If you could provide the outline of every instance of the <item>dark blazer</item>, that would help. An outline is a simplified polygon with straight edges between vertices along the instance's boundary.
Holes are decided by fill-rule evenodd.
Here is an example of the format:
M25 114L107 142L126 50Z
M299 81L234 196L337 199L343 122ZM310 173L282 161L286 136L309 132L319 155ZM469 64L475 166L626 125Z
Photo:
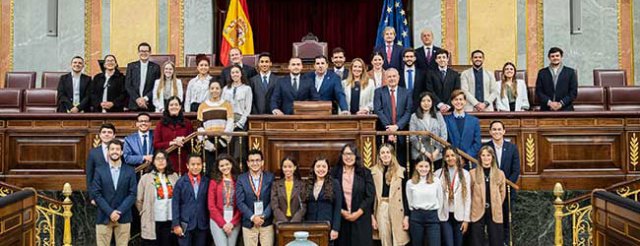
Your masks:
M132 215L131 208L135 201L137 190L137 181L134 168L128 165L123 162L121 166L116 190L114 187L109 165L101 166L96 169L95 176L90 189L92 196L98 206L96 220L96 224L108 224L110 221L110 216L113 211L117 210L121 212L120 218L117 223L130 223L132 220Z
M271 100L270 100L277 84L277 82L280 77L276 76L274 72L272 72L268 78L268 84L267 88L263 85L261 76L259 73L255 76L250 79L249 84L252 90L253 96L253 102L251 114L271 114L271 105L270 107Z
M378 117L379 129L383 129L389 125L393 125L391 113L391 99L388 85L383 87L377 88L374 92L374 112ZM412 113L412 98L409 91L405 88L398 86L396 93L396 102L397 100L396 109L396 125L398 126L398 130L404 130L408 128L408 124Z
M391 62L389 63L387 59L386 44L381 45L383 46L377 46L374 50L374 52L378 52L382 53L384 62L383 67L385 70L391 67L396 68L399 72L402 68L402 62L403 64L402 54L404 50L404 47L396 44L393 45L392 50Z
M411 92L412 94L412 100L414 105L412 109L413 113L420 103L419 94L427 90L427 76L428 72L424 69L420 68L416 65L414 68L414 75L413 88ZM408 82L405 76L406 69L407 68L403 67L403 71L399 71L400 80L398 85L403 87L408 88Z
M254 226L251 218L254 214L254 204L257 200L252 187L249 171L239 175L236 185L236 202L239 209L242 213L242 226L246 228L251 228ZM262 185L259 200L263 202L263 215L265 219L263 226L268 226L272 224L273 216L273 211L270 203L271 199L271 188L274 181L274 175L269 172L263 171Z
M321 101L332 101L335 109L336 104L341 110L346 111L348 110L348 105L345 98L345 94L342 85L340 77L332 71L327 71L325 75L321 86L318 92ZM313 83L314 90L315 88L315 72L310 72L304 75Z
M436 71L438 70L438 66L435 60L436 56L436 54L441 48L434 45L433 47L432 45L431 55L431 59L427 61L427 58L425 52L425 48L426 47L422 46L416 49L416 66L421 69L426 70L431 70Z
M144 153L143 144L141 141L141 137L138 131L134 133L129 135L124 139L124 148L123 157L126 163L130 165L136 166L142 164L144 160ZM147 143L149 150L148 154L151 155L154 153L153 140L153 130L150 130L146 133L148 138Z
M63 112L65 113L69 110L73 108L73 87L72 72L64 75L63 74L60 78L57 90L57 106L58 104L57 112ZM92 78L84 74L81 74L80 80L80 84L79 88L80 98L78 107L79 111L90 112L91 79Z
M336 179L330 178L329 180L325 180L325 182L332 182L333 194L333 198L331 201L325 197L324 186L320 192L317 200L312 193L308 194L307 207L307 211L305 217L305 221L330 221L331 229L340 232L341 216L341 212L343 199L341 186Z
M193 187L189 179L189 175L185 174L179 178L174 187L172 202L172 228L179 225L181 223L187 223L186 231L191 231L196 229L203 230L208 230L209 226L209 219L207 203L208 199L207 198L209 179L204 175L200 175L201 177L198 189L197 199L194 193Z
M300 179L294 179L290 202L292 217L286 217L287 205L287 198L284 177L282 179L275 181L272 187L271 194L271 206L276 223L283 222L302 222L302 221L307 209L306 200L304 199L306 191L305 183Z
M520 159L517 147L516 145L512 143L507 141L503 141L501 161L500 162L500 168L508 179L515 184L517 182L520 174ZM495 146L493 141L489 141L486 145L491 146L495 151Z
M343 235L338 238L338 245L366 245L373 245L372 236L371 217L375 196L375 189L373 179L370 170L363 167L356 167L354 176L352 192L351 207L352 205L351 212L354 212L361 208L364 213L354 223L343 219L341 222L341 230L338 234ZM342 191L344 191L344 187L342 187L343 166L337 166L331 170L331 177L336 178ZM341 208L348 211L346 203L344 199L344 193L341 193L343 200ZM352 229L348 231L344 230L345 228ZM351 226L344 226L348 224Z
M537 76L535 93L540 103L540 111L549 111L552 109L546 104L550 101L554 101L561 102L563 105L560 111L574 111L573 102L577 96L577 76L575 70L564 65L558 77L556 88L554 88L552 75L549 67L547 67L540 69Z
M314 81L309 79L302 75L299 76L300 80L298 86L298 91L296 92L293 87L290 75L286 75L279 79L272 96L270 104L271 110L280 109L285 114L289 115L293 114L293 105L294 101L305 101L310 100L315 101L320 99L319 95L316 90Z
M345 67L343 73L341 77L339 76L341 81L347 79L349 73L349 69L344 66ZM335 67L333 68L328 69L328 71L330 71L336 74L337 76L338 74L336 72Z
M242 73L244 77L248 80L258 74L255 68L255 67L249 65L243 64L242 67ZM231 83L230 72L232 66L227 66L222 70L220 79L223 87L228 83Z
M140 71L141 61L134 61L127 65L126 73L125 86L129 99L128 105L128 109L134 111L140 111L135 101L137 98L146 96L149 99L147 105L149 106L147 111L154 112L154 107L152 102L153 96L153 87L156 79L160 78L160 67L158 64L148 61L148 65L146 79L142 96L139 92L140 82Z
M454 114L450 114L443 117L447 126L448 141L455 147L458 148L473 157L478 158L477 154L480 149L482 145L480 131L480 127L478 118L467 113L464 115L465 121L462 133L459 132L456 124ZM466 165L465 168L469 168Z
M95 170L99 167L104 166L109 166L104 156L103 147L101 143L98 147L90 149L88 157L86 163L85 168L86 168L85 172L86 176L86 190L90 190L95 174Z
M460 74L450 68L447 68L446 77L442 80L439 70L433 71L428 71L427 87L426 90L432 92L436 97L433 103L436 107L441 102L448 105L451 105L450 98L453 91L461 88Z
M108 87L107 92L107 101L115 103L111 109L105 110L108 112L122 112L124 108L126 103L125 76L120 72L116 69L114 73L111 78L110 78L106 87ZM106 78L103 72L94 76L93 81L91 88L91 100L92 112L102 112L102 109L99 103L103 102L103 94L105 86L105 82Z

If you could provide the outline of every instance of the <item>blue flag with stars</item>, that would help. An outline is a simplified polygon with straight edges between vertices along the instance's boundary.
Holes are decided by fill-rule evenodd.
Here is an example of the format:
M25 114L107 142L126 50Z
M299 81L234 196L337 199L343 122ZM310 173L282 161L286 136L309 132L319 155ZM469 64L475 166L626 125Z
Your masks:
M396 32L396 38L394 42L399 45L405 47L411 47L408 23L406 12L403 10L402 0L384 0L381 16L378 28L377 30L376 47L382 46L385 44L384 39L384 28L388 26L394 27Z

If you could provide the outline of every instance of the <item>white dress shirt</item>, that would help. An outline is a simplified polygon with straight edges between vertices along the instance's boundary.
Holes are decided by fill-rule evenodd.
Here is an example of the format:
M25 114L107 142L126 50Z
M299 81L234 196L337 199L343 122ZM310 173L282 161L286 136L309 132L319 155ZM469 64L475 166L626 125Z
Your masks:
M140 77L139 92L141 97L145 96L144 95L144 90L146 82L146 78L148 67L148 61L146 62L140 61L141 65L140 66Z
M406 184L407 199L410 210L436 210L441 208L443 199L441 182L439 178L435 177L433 179L433 183L429 184L426 183L426 177L421 177L419 183L415 184L409 179Z

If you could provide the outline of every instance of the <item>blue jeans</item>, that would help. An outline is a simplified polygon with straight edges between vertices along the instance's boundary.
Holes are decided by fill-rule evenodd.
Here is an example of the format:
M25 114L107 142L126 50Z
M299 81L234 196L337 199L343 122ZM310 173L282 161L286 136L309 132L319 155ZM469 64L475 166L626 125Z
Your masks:
M443 245L448 246L463 246L463 235L461 229L462 222L458 222L455 218L453 213L449 213L448 221L441 222L441 226L442 236Z
M409 229L411 238L412 246L423 246L425 232L427 236L427 241L428 245L441 245L440 222L438 217L437 210L412 210L410 216L410 225Z

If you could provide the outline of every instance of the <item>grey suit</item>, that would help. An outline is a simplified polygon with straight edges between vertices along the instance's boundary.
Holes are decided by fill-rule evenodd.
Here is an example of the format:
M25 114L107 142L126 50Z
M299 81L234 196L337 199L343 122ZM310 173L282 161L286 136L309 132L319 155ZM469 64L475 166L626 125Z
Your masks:
M253 103L252 107L251 114L271 114L270 99L279 78L272 72L268 78L268 85L266 89L262 81L262 75L259 73L255 76L250 79L249 84L253 93Z

